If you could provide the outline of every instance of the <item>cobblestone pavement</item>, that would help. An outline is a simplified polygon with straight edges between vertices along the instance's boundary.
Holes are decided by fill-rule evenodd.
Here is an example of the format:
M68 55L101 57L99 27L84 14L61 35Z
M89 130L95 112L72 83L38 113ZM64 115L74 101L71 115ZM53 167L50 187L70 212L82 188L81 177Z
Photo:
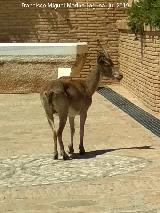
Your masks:
M160 139L151 133L123 112L111 104L98 94L94 94L93 103L90 109L85 127L85 147L87 152L85 156L81 157L77 154L75 155L75 159L68 161L58 160L54 161L52 158L52 134L37 94L32 94L28 95L0 95L0 202L0 213L84 213L82 212L96 213L160 213ZM75 150L78 153L79 129L79 119L76 119ZM66 147L70 139L69 128L68 123L64 132L64 142ZM124 92L127 98L127 91ZM116 87L117 91L121 89ZM133 99L129 93L130 98Z
M0 161L0 186L6 186L10 187L19 186L24 186L49 184L65 182L81 181L84 180L97 178L102 177L120 175L139 170L148 165L149 162L145 160L131 157L115 156L105 154L101 156L93 159L76 159L68 161L53 161L52 155L38 156L22 156L18 157L16 156L6 159Z

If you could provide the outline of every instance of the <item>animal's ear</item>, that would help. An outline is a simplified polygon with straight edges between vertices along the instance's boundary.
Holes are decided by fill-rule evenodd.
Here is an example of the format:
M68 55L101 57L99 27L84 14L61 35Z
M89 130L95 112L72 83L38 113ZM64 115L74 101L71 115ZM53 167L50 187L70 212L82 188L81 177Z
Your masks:
M109 65L112 66L114 65L111 59L108 54L109 53L106 54L102 52L98 51L97 59L97 63L101 65L105 64L104 63Z
M109 64L112 66L114 66L113 61L112 62L111 58L109 58L107 59Z
M100 64L104 64L105 62L105 55L101 52L99 50L97 57L97 63Z

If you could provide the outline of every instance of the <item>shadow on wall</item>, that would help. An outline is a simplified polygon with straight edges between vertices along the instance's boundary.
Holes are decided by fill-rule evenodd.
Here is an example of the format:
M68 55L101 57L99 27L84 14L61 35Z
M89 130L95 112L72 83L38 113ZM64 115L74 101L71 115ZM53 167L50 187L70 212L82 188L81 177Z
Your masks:
M55 10L54 8L48 8L48 2L50 1L44 0L40 0L36 2L38 3L47 5L47 7L35 7L30 5L37 1L31 0L26 1L22 0L8 0L1 5L0 10L0 42L45 42L50 41L52 35L57 34L58 23L66 22L67 27L71 29L71 25L69 22L69 8L59 8ZM67 3L67 0L54 0L54 3ZM26 3L26 6L29 5L29 7L22 6L22 3ZM70 0L71 3L74 0Z

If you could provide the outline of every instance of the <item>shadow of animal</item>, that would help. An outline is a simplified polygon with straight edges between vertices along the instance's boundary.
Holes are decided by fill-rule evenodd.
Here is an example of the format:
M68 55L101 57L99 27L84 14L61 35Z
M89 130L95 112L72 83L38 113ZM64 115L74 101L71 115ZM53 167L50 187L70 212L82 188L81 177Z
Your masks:
M94 158L98 156L103 155L103 154L112 152L122 150L150 150L154 149L153 147L149 146L141 146L139 147L127 147L121 148L109 149L105 149L97 150L86 152L86 154L84 155L79 155L79 153L74 153L73 158L76 159L87 159Z

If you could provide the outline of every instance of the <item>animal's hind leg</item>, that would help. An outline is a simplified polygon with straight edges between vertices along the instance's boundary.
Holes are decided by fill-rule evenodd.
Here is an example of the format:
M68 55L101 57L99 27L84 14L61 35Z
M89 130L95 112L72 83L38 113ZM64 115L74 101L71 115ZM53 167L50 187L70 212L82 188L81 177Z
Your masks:
M62 135L67 119L67 114L69 113L65 112L67 113L63 113L63 115L59 115L59 127L57 133L57 135L59 143L61 155L62 155L64 160L66 160L70 159L68 155L66 153L64 149L63 141L62 139Z
M73 154L74 153L73 144L73 139L75 131L74 122L75 117L69 117L70 128L71 136L71 141L69 145L68 146L68 152L69 154Z
M44 109L45 110L48 122L52 130L53 134L54 150L53 157L54 159L58 159L57 143L57 134L55 128L54 122L53 111L52 106L49 105L47 96L44 94L43 96L41 93L41 99Z
M57 144L57 135L54 124L54 118L52 114L52 118L48 116L47 117L49 123L51 127L53 134L54 148L53 157L54 159L58 159L58 155Z

